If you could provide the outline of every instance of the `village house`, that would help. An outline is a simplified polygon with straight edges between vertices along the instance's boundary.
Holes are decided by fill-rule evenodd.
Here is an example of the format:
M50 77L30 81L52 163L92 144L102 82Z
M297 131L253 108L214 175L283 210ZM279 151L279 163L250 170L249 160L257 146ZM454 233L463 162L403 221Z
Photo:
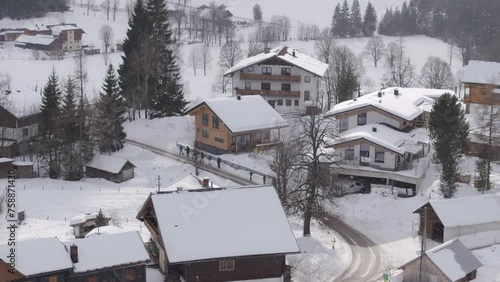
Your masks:
M24 34L25 30L21 28L19 29L0 29L0 41L14 41L20 36Z
M25 27L24 30L24 34L27 35L31 36L40 35L51 35L52 33L52 31L46 26L43 25L45 24L36 24L33 26Z
M62 56L64 52L62 47L62 43L56 38L50 35L45 35L39 34L34 36L28 35L22 35L15 40L15 46L17 47L34 50L42 51L51 57L55 57Z
M86 164L86 169L85 173L88 178L102 178L116 183L120 183L128 180L134 178L134 171L135 165L129 161L125 159L104 155L95 155L91 162Z
M73 228L73 235L77 238L84 238L90 231L94 230L97 226L96 221L97 217L97 213L87 213L87 214L76 216L69 221L69 225ZM108 226L110 219L111 218L105 218L105 222L103 226Z
M31 154L34 150L35 145L33 140L38 134L38 124L40 111L41 95L34 91L30 90L9 90L4 93L5 99L0 100L0 157L13 157L19 154Z
M420 256L400 267L403 271L403 281L408 282L431 281L456 282L464 282L474 280L477 275L477 270L483 265L462 243L459 239L455 239L446 242L436 247L425 252Z
M228 281L247 281L255 279L270 279L264 281L289 281L289 269L286 263L286 255L300 252L294 236L275 190L273 186L255 186L251 187L216 189L184 190L152 194L148 197L136 218L145 224L157 249L154 254L167 279L180 279L187 282ZM192 205L199 200L210 202L206 205Z
M9 171L14 169L15 173L15 177L18 178L33 178L33 163L31 162L20 162L16 161L13 159L0 157L0 179L9 177Z
M287 127L287 122L259 95L252 96L240 96L228 98L208 99L196 105L187 111L187 114L195 117L195 147L216 154L224 154L229 152L238 153L244 151L250 151L256 146L264 145L273 143L273 130L279 135L281 129Z
M419 214L420 221L418 234L430 239L439 242L444 242L459 237L467 244L467 236L472 236L476 237L476 241L479 240L477 236L481 235L484 246L493 244L500 241L500 197L493 195L480 195L468 197L439 200L431 200L417 209L413 213ZM426 232L425 236L424 233L425 222L427 222Z
M58 38L62 43L62 47L64 51L77 51L82 49L82 36L85 32L75 24L59 24L57 25L48 25L52 32L52 35Z
M435 90L411 88L389 88L368 94L335 105L325 116L335 119L338 136L327 146L335 149L337 161L343 165L334 170L342 177L352 177L363 181L367 184L382 184L405 188L407 193L411 191L413 196L418 189L428 167L430 159L429 155L431 142L425 128L428 123L430 112L436 98L445 93L455 93L448 90Z
M243 60L230 69L225 72L224 76L232 79L233 96L242 95L262 95L269 104L281 114L288 113L314 113L318 112L320 80L324 75L328 67L328 65L287 46L283 46L271 50L267 48L265 52Z

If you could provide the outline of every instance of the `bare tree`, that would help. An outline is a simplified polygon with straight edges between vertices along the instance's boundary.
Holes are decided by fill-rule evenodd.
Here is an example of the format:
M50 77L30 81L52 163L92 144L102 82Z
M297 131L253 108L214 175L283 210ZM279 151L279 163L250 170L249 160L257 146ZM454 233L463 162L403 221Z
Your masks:
M135 2L135 0L126 0L125 8L126 14L127 12L127 17L130 19L133 13Z
M207 68L209 67L212 60L212 57L210 51L210 47L205 44L201 47L200 54L200 61L201 65L203 68L204 72L204 76L206 76L207 72Z
M106 24L105 24L100 28L99 35L100 40L102 40L104 45L104 52L107 53L108 53L108 49L111 44L112 40L113 42L114 35L113 31L110 25Z
M330 64L329 79L333 82L334 98L336 104L353 98L359 90L364 70L361 59L354 54L347 46L339 46L335 48L333 60Z
M322 31L320 38L316 42L314 47L317 58L325 63L329 65L324 77L324 93L326 94L327 110L331 109L332 104L334 100L335 84L333 64L332 63L334 59L336 46L335 42L328 28L327 28Z
M392 42L388 44L386 55L386 71L382 79L381 86L384 87L398 86L399 87L409 87L412 85L413 81L417 75L414 66L411 62L410 58L405 54L402 38L400 38L399 44Z
M444 61L438 57L434 56L429 56L426 62L421 71L420 78L420 83L423 87L437 89L449 89L453 88L454 84L454 77L452 73L449 65Z
M96 0L84 0L86 1L85 4L85 5L87 9L87 16L89 16L90 8L94 5L95 1Z
M371 37L366 46L365 45L364 54L365 56L370 57L374 60L374 66L377 67L378 61L380 61L383 57L385 53L385 46L381 37L379 36L373 36L375 37Z
M191 50L190 54L189 52L189 66L193 68L194 75L195 77L197 73L196 72L197 69L200 65L200 59L201 59L200 49L196 47L194 47Z
M176 24L177 34L177 40L179 40L181 39L182 31L181 27L183 22L186 17L185 8L178 4L177 9L173 10L170 11L171 18L173 19Z
M101 8L105 11L107 18L108 21L109 19L109 18L112 6L112 0L103 0L103 2L101 4Z
M111 8L113 16L113 21L117 20L116 19L116 15L118 11L120 8L120 0L113 0Z
M221 49L219 59L219 63L220 67L224 70L227 70L233 67L237 63L243 59L244 55L239 43L232 41L234 42L229 42L223 45Z

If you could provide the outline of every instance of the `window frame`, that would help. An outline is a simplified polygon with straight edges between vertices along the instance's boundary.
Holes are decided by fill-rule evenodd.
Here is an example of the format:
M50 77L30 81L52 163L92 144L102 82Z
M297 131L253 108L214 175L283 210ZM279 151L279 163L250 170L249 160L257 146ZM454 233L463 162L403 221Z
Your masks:
M277 106L283 106L283 99L277 99Z
M349 117L341 117L339 123L339 131L341 132L349 130Z
M272 75L272 67L262 67L262 74L267 75Z
M263 90L270 91L271 89L271 83L262 82L261 85L261 90ZM268 86L269 87L264 87L264 86ZM266 89L267 88L269 89Z
M219 129L219 122L220 124L218 117L215 115L213 115L212 118L212 128Z
M225 260L223 261L219 261L219 271L234 271L235 269L235 261L233 260Z
M22 131L22 136L24 137L29 135L29 128L23 128Z
M208 130L206 130L202 129L202 137L208 139L209 138L209 134Z
M304 101L309 101L311 100L311 96L310 91L306 90L308 91L304 91Z
M214 141L220 143L224 144L224 139L216 137L214 137Z
M285 101L285 105L288 106L292 106L292 102L291 101L293 100L289 99L286 99Z
M365 112L363 113L361 113L357 115L357 125L361 126L362 125L366 125L367 123L367 113ZM360 122L360 119L363 119L364 117L364 123Z
M348 147L346 148L345 149L345 160L350 160L350 161L354 160L355 150L354 152L354 147Z
M208 113L202 113L202 125L207 126L208 126L209 121L207 120L209 120L209 116Z
M246 81L245 84L245 90L251 90L251 82Z
M252 66L248 67L247 68L247 72L254 72L254 67Z
M281 75L290 76L291 74L291 68L289 67L282 67L281 70Z
M311 79L310 80L310 76L305 76L304 79L305 84L306 83L310 83Z
M375 150L375 163L385 163L385 151L380 151L376 149ZM379 157L382 156L381 158Z
M284 91L291 91L291 84L289 83L281 83L281 90Z
M370 145L366 143L361 143L360 146L360 159L361 157L370 158ZM367 146L367 150L363 150L364 145L365 146ZM367 154L365 154L363 153L367 152Z
M297 99L294 100L294 105L295 107L299 107L299 100Z

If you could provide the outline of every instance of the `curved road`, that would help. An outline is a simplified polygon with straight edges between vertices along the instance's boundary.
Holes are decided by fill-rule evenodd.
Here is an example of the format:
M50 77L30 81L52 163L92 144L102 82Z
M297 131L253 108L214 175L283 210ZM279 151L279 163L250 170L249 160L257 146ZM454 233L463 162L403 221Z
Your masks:
M384 258L383 251L370 239L341 220L332 215L328 215L324 223L338 233L350 246L352 254L352 261L345 271L334 281L365 282L380 281L384 270ZM139 142L127 139L126 142L130 144L150 151L163 156L185 163L194 165L194 161L189 158L161 149ZM240 185L255 185L256 183L251 182L245 178L239 176L206 164L198 163L199 168L230 180Z

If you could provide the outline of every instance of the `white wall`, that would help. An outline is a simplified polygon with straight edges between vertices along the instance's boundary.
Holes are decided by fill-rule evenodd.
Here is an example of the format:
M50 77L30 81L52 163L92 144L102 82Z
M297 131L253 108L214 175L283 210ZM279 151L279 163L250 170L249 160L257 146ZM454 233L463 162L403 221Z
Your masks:
M473 235L479 233L489 231L496 231L500 232L500 221L496 222L474 225L465 226L449 227L444 227L443 241L445 242L452 239L457 237L469 235Z
M375 151L376 151L374 146L370 145L369 149L370 151L369 157L370 159L370 166L383 168L381 169L394 170L395 168L395 163L396 153L388 151L385 151L384 158L384 163L375 162ZM361 159L360 154L360 145L354 145L354 160L351 161L345 160L345 153L347 147L337 148L336 149L340 154L341 161L345 161L348 164L359 165Z
M81 41L75 41L74 32L73 30L66 31L67 33L67 41L63 42L63 44L62 45L64 50L69 51L79 50L82 48L82 44Z
M367 114L367 124L371 124L386 123L392 126L399 128L399 121L390 118L377 112L373 111L368 111ZM358 115L353 115L348 117L349 122L348 126L348 130L353 128L358 127ZM340 127L340 119L337 119L337 125L339 129Z

